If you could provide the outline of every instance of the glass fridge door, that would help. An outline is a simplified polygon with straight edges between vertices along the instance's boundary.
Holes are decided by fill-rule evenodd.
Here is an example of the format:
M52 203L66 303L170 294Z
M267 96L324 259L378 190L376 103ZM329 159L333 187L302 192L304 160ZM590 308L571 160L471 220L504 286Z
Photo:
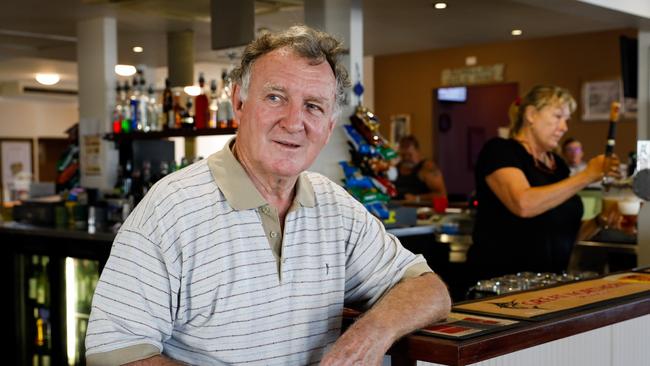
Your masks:
M77 365L85 365L85 335L91 307L92 298L99 276L99 262L95 260L65 257L65 302L66 306L65 313L65 328L66 350L68 365L72 366Z

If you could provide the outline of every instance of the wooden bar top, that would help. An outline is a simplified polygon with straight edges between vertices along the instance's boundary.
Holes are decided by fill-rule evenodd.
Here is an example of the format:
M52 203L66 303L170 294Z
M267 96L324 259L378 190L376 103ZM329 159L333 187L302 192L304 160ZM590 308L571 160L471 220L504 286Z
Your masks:
M650 314L650 294L646 293L636 297L619 299L600 306L594 306L588 309L551 317L541 321L533 321L525 322L520 326L464 340L453 340L414 333L403 338L395 344L391 350L392 365L414 365L418 360L455 366L470 364L563 338L634 318Z

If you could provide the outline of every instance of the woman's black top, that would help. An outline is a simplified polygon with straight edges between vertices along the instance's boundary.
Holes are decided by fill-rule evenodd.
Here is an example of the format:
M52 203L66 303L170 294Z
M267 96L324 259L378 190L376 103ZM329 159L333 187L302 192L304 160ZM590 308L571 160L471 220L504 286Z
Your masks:
M534 159L520 143L513 139L494 138L486 143L479 154L475 171L478 205L477 215L473 235L473 244L468 253L468 265L474 281L523 271L542 272L560 272L566 270L571 252L580 227L583 208L581 199L575 195L558 206L532 218L522 218L512 214L487 185L486 177L500 168L511 167L522 170L531 187L548 185L563 180L569 176L569 168L559 156L554 154L556 168L552 171L536 164Z
M423 167L426 160L421 160L412 170L410 174L400 174L394 183L398 193L397 199L403 199L406 193L413 194L422 194L429 193L431 190L424 181L419 178L419 174ZM398 168L399 171L399 165Z

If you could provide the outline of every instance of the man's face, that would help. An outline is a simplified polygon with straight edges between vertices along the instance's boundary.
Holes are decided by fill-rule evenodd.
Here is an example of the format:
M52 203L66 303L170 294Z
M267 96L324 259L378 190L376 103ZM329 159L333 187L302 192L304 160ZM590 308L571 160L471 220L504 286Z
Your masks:
M279 178L296 176L308 168L328 141L335 123L334 116L336 81L332 70L327 62L311 66L309 60L301 57L286 49L278 49L260 57L252 66L248 93L245 102L240 99L240 86L236 84L233 96L236 117L239 121L239 125L236 144L240 158L245 160L254 173L274 176Z
M401 164L407 166L412 167L420 162L420 156L419 152L414 145L407 145L405 146L400 146L399 150L400 162Z
M564 155L567 162L572 166L580 164L582 162L583 152L581 143L577 141L573 141L564 147Z

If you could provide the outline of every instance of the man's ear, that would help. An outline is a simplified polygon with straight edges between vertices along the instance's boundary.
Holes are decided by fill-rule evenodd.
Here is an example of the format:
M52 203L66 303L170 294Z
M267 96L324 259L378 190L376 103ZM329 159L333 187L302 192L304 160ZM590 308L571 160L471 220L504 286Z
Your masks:
M328 143L334 129L334 128L336 125L337 118L333 116L329 122L327 136L325 143L326 144Z
M241 119L239 115L242 112L243 102L241 98L241 86L238 84L234 84L234 87L233 92L231 97L231 101L233 106L234 113L236 114L238 120L242 120Z

